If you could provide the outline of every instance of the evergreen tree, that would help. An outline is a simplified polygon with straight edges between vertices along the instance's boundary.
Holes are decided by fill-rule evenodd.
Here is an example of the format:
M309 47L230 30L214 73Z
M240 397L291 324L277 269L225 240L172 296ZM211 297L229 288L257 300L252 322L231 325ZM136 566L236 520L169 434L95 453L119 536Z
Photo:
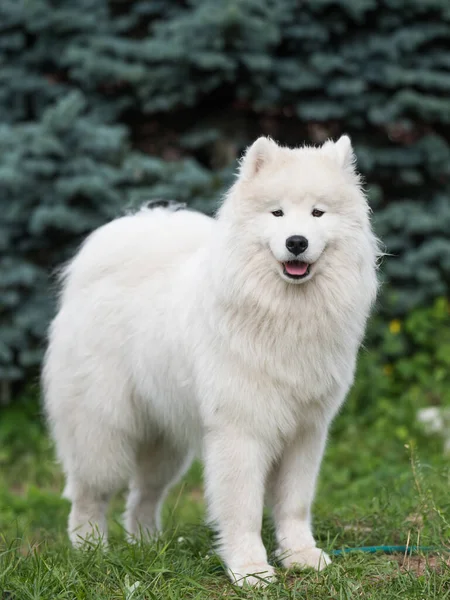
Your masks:
M397 315L449 292L450 268L450 5L447 0L313 0L304 3L297 0L128 0L2 0L0 8L0 381L20 380L29 369L39 365L46 328L52 311L49 275L56 266L69 257L78 243L89 231L132 206L159 197L184 201L203 211L212 212L235 167L236 158L257 135L268 134L284 144L318 143L346 132L351 135L369 191L377 230L392 256L384 261L383 272L387 281L382 309Z

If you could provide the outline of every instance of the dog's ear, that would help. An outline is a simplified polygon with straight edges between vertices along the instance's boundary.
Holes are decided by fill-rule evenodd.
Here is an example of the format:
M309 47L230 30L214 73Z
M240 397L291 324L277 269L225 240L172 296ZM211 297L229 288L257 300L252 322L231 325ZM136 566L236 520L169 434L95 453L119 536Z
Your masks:
M321 150L332 159L345 171L350 175L355 175L355 168L356 158L352 146L350 138L346 135L342 135L337 142L329 140L322 146Z
M245 178L250 178L254 176L266 165L273 160L279 147L270 137L259 137L246 151L240 162L240 175Z

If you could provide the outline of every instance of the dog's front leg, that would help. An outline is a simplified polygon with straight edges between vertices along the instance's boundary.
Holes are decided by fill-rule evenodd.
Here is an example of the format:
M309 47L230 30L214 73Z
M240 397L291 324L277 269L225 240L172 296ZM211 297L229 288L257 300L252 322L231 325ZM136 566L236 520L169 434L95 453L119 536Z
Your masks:
M239 585L261 585L273 579L274 569L267 563L267 554L261 538L261 532L264 496L264 488L268 467L267 453L257 440L237 429L220 427L209 430L205 438L204 452L206 497L209 509L209 516L218 529L219 539L219 551L226 565L231 579Z
M269 479L268 495L272 507L278 545L278 554L284 567L289 568L300 568L309 567L320 570L329 564L330 560L328 556L316 546L311 529L311 506L314 498L315 486L325 445L327 432L327 426L315 425L300 431L294 441L286 447L281 459L273 470Z

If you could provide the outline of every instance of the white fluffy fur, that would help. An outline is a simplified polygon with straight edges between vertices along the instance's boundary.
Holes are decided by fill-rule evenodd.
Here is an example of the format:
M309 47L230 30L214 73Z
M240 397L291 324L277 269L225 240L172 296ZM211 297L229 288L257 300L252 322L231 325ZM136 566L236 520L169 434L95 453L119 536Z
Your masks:
M311 530L311 504L329 425L353 381L357 353L377 288L376 271L377 244L371 230L368 206L354 169L354 157L349 138L343 137L336 143L328 142L321 148L284 149L268 138L259 138L244 156L239 174L215 220L186 210L176 212L161 208L147 209L114 221L92 233L65 271L59 312L52 324L43 377L46 409L67 479L66 493L72 502L68 531L74 545L93 534L107 540L106 509L110 496L126 482L130 488L124 523L131 536L155 534L160 525L159 510L167 488L183 474L195 453L204 459L206 495L210 517L218 529L220 552L233 579L252 584L274 576L260 534L264 499L272 509L282 565L321 568L330 561L316 546ZM310 276L295 282L284 276L280 262L293 258L285 247L286 238L295 234L305 236L310 244L302 259L313 264ZM321 218L311 216L314 207L326 212ZM271 211L284 210L283 217L272 216Z

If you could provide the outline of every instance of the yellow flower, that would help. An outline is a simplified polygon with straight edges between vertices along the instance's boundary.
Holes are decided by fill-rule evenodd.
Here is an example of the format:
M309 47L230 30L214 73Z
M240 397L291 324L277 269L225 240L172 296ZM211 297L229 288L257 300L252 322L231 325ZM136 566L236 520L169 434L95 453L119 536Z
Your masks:
M387 364L383 366L383 371L386 376L388 376L392 375L393 371L393 369L392 365L388 364Z
M391 334L395 335L399 333L401 330L401 322L397 319L393 319L389 324L389 329L391 333Z

